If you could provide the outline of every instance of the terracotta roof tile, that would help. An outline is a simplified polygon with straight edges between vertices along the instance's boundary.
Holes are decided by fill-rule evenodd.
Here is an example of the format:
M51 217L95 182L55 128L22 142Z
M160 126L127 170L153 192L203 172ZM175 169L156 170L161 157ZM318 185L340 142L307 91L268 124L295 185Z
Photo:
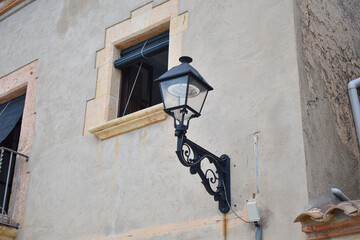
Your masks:
M319 222L323 223L331 221L336 214L335 210L341 210L345 215L353 217L360 216L360 200L354 200L352 201L347 201L341 202L337 205L333 204L329 204L318 207L314 207L309 209L305 212L296 217L297 218L293 221L296 222L307 222L309 223L314 222Z
M306 233L306 240L312 240L325 239L335 237L351 234L360 234L360 200L355 200L353 201L345 201L338 204L329 204L318 207L313 207L302 213L293 221L296 222L301 222L302 227L301 228L302 232Z

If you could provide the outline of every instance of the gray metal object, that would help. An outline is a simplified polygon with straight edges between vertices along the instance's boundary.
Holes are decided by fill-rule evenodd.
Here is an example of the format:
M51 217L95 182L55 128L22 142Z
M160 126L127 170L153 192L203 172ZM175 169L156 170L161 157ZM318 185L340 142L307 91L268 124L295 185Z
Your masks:
M260 220L260 216L258 208L256 202L247 202L246 206L247 208L249 220L255 224L255 240L261 240L262 238L262 232L261 225L257 222Z
M24 160L27 162L29 157L23 154L17 152L11 149L4 147L0 147L0 173L1 171L1 164L6 160L5 153L10 154L9 163L6 176L6 182L1 212L0 215L0 223L3 224L15 227L17 227L17 224L12 222L13 213L15 201L16 190L18 183L19 172L22 160ZM7 200L10 195L9 204L5 210ZM16 168L12 169L13 160ZM11 179L12 171L14 171L13 179ZM8 189L12 189L10 192L8 196Z
M261 240L262 238L262 230L261 225L259 225L256 221L255 223L255 240Z
M358 79L353 80L348 83L348 91L352 109L355 125L358 139L358 143L360 147L360 106L359 97L357 92L357 88L360 87L360 78L356 78Z
M350 201L350 198L345 195L340 189L336 188L332 188L331 190L333 194L341 200L344 201Z
M154 37L130 47L121 51L121 58L120 58L114 62L114 66L119 69L125 68L130 65L155 55L167 48L168 48L169 44L169 33L168 31Z
M255 202L247 202L247 205L246 203L249 219L252 222L258 222L260 220L260 216L259 211L257 205L257 203Z

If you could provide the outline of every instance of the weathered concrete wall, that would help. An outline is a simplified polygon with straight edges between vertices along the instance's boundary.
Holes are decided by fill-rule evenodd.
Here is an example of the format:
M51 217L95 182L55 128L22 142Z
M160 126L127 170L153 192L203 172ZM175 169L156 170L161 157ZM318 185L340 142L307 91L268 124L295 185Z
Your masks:
M29 168L31 178L28 193L23 227L17 239L222 239L252 239L254 232L253 226L244 224L229 212L226 225L215 202L205 191L197 176L192 176L178 161L175 155L175 142L173 124L171 119L102 141L91 135L82 136L86 100L94 97L96 84L95 53L104 46L105 28L129 18L131 11L147 4L146 0L128 1L54 1L38 0L0 23L1 48L0 53L0 77L38 58L36 107L37 118ZM193 65L216 90L210 93L201 118L192 120L188 137L218 155L226 153L231 157L232 203L235 211L247 217L243 209L246 200L257 200L261 209L264 239L278 239L285 235L295 239L303 239L303 234L292 221L296 215L307 207L307 192L295 32L293 2L288 0L226 1L201 1L179 0L179 13L188 11L189 21L188 28L183 34L182 54L194 57ZM259 179L260 193L256 194L256 185L253 135L258 132L259 139ZM163 1L154 1L155 6Z
M302 109L308 185L310 204L326 203L333 197L330 191L331 187L337 187L354 199L358 199L360 195L358 161L360 156L354 124L347 91L347 83L360 76L360 47L360 33L359 29L360 19L358 13L360 9L360 2L351 0L333 0L329 1L297 0L297 9L299 65Z

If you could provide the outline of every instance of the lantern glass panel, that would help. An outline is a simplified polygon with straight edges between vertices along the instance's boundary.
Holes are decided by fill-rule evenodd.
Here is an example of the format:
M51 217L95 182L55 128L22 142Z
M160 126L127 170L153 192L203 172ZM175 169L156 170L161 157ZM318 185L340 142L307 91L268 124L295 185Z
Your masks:
M207 88L203 86L200 82L196 81L194 78L190 77L189 86L188 96L187 105L194 110L199 114L201 113L202 107L206 97L208 90Z
M188 81L188 76L184 76L170 80L160 82L160 89L162 94L164 106L165 110L166 109L172 108L180 106L185 105L186 101L186 93Z

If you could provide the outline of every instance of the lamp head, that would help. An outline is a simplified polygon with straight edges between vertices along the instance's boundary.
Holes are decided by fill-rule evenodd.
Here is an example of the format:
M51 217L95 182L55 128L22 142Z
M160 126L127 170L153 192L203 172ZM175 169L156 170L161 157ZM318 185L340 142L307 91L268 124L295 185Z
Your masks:
M213 89L198 72L198 71L189 64L193 61L190 57L184 56L179 59L181 64L172 68L161 76L155 80L159 85L164 107L164 111L173 117L177 123L182 124L186 121L188 121L192 118L200 116L208 91L214 90Z

